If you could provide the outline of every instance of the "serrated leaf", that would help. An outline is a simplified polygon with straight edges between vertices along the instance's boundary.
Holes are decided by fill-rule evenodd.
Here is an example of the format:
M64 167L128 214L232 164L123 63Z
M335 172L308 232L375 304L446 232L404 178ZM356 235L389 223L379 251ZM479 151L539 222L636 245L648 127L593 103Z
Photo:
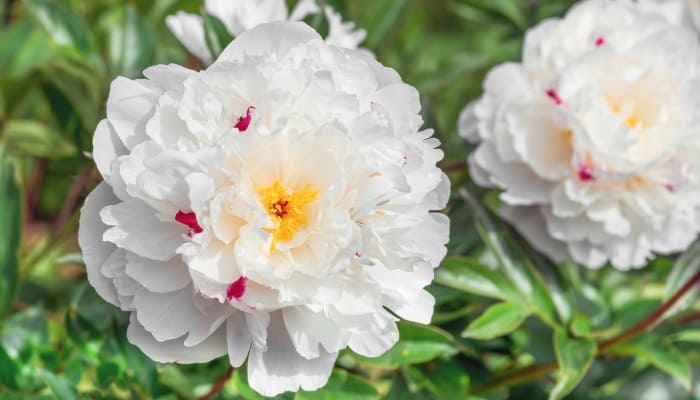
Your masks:
M227 31L226 27L220 19L210 14L204 13L202 16L202 20L204 24L204 30L206 43L208 48L214 59L218 58L219 55L233 39L231 35Z
M504 275L481 264L478 261L466 258L449 258L444 261L436 271L435 282L441 285L449 287L485 297L489 297L504 300L513 300L523 298L520 294Z
M379 392L368 382L343 370L334 370L325 386L315 391L306 391L300 390L295 397L296 400L334 400L338 399L357 400L376 400L380 398Z
M507 302L492 305L479 317L470 323L466 330L462 332L462 337L484 340L492 339L498 337L503 336L516 330L531 313L531 308L521 303Z
M430 326L425 326L408 322L399 322L398 326L400 335L399 342L388 351L376 358L370 358L357 355L352 355L358 362L379 367L392 369L404 365L416 364L426 362L442 356L447 356L455 354L457 350L454 345L454 340L452 336L438 328Z
M17 252L21 241L22 217L21 194L15 179L14 167L10 162L4 149L0 146L0 205L0 239L0 285L0 320L11 310L15 294L18 276L18 265Z
M559 367L559 375L556 383L549 396L549 400L557 400L561 399L572 391L581 381L588 371L594 359L597 352L597 345L595 341L587 338L574 338L569 336L568 332L564 329L556 329L554 336L554 347Z

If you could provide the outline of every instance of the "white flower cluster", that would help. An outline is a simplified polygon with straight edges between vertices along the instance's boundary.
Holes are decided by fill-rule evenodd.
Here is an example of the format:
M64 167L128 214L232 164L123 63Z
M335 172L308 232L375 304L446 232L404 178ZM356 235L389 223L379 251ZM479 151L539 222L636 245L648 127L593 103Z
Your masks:
M151 67L144 72L146 79L117 78L111 86L106 117L96 129L93 156L104 181L87 198L81 214L79 239L91 284L104 299L132 314L127 338L155 360L165 362L199 363L227 354L233 367L247 361L249 385L266 396L288 390L315 389L326 383L339 351L347 347L364 356L379 356L398 341L397 317L428 324L435 299L423 288L431 282L434 270L445 255L449 224L446 215L434 211L444 208L449 194L449 181L435 164L444 157L431 130L422 130L418 92L365 52L332 46L301 22L272 22L241 33L210 68L198 73L175 65Z
M644 266L654 253L668 253L683 250L696 236L700 228L700 133L700 44L697 33L677 21L671 22L632 1L588 0L577 5L563 18L544 21L527 33L521 62L503 64L493 69L485 80L483 96L464 110L459 123L462 134L479 145L468 160L471 174L477 184L501 189L502 214L538 248L557 261L569 256L588 267L599 267L608 262L621 269Z
M363 30L355 28L355 24L351 22L343 22L340 14L328 5L320 7L315 0L299 0L293 10L289 13L286 0L205 0L204 5L205 12L221 20L230 34L235 37L250 29L261 24L276 21L300 21L308 16L323 13L328 22L329 30L326 40L329 44L354 49L364 40L366 34ZM204 24L201 16L187 13L181 11L166 18L166 24L171 31L189 51L207 65L211 64L213 57L206 43Z

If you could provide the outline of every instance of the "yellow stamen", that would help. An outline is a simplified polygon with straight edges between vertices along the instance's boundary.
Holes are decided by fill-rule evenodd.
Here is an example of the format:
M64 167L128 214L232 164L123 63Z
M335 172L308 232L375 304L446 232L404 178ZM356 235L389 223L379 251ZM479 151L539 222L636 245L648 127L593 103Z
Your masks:
M313 189L309 183L299 190L289 190L282 185L278 179L272 185L265 187L261 187L256 189L260 201L267 211L269 216L275 222L276 226L272 231L273 239L271 249L274 250L276 242L282 242L291 240L294 234L307 223L307 218L305 212L306 206L314 201L319 194L319 190Z

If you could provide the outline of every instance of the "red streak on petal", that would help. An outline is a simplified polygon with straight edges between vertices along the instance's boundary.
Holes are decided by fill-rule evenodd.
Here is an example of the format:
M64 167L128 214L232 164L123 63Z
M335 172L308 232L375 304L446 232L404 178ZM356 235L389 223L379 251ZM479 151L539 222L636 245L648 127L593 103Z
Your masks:
M239 130L239 132L243 132L247 130L249 126L252 119L252 110L256 109L255 108L254 106L249 106L246 111L246 115L238 118L238 122L234 125L235 128Z
M190 234L196 233L200 233L203 231L202 227L198 223L197 218L194 212L187 212L179 211L175 216L176 221L183 224L187 226L191 229Z
M585 182L595 180L595 177L592 172L592 168L587 165L583 165L579 167L578 171L578 175L580 180Z
M602 37L598 37L595 41L595 46L598 47L604 45L606 43L605 38L601 36Z
M669 192L673 193L677 191L678 189L678 185L668 183L670 184L664 184L664 186Z
M361 258L362 256L361 252L360 251L356 251L354 254L355 257Z
M561 105L562 103L562 101L558 94L556 90L552 89L550 89L546 91L546 95L555 102L556 105Z
M246 291L246 287L247 279L242 276L234 282L229 285L226 292L226 297L228 301L235 299L240 300Z

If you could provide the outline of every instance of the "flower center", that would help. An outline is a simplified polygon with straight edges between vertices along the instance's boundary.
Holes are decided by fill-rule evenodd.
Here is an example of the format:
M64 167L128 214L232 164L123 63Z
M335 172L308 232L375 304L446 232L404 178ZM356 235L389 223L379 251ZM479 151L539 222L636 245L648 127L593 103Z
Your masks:
M292 240L294 234L307 223L306 206L313 202L319 194L319 190L315 189L309 184L306 185L299 190L291 190L283 186L278 179L272 185L265 187L260 187L256 189L260 201L266 210L271 219L275 222L276 226L272 231L273 236L272 249L274 249L276 243Z

